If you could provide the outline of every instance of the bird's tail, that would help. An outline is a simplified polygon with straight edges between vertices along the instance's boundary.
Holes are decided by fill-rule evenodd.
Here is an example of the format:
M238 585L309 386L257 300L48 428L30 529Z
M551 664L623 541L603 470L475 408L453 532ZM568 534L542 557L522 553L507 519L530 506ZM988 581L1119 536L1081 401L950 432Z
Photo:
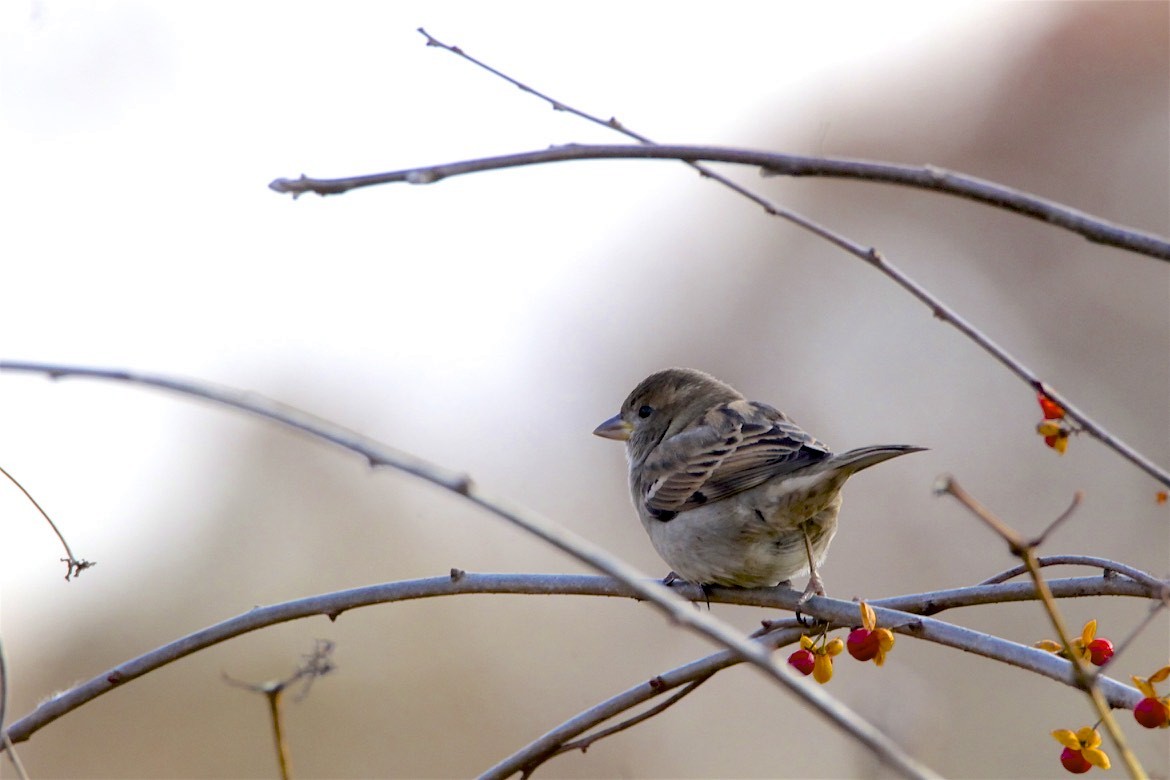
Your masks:
M836 455L833 460L838 468L848 474L852 474L869 467L898 456L924 450L928 448L910 445L873 445L852 450Z

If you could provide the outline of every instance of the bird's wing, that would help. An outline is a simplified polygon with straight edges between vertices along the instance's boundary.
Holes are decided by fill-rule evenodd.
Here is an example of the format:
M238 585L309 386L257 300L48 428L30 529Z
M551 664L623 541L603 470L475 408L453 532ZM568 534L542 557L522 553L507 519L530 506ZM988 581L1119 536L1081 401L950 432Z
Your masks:
M715 407L682 431L659 444L645 463L642 495L648 509L655 514L680 512L729 497L757 486L776 476L795 471L830 456L830 449L792 423L780 410L759 402L736 401Z

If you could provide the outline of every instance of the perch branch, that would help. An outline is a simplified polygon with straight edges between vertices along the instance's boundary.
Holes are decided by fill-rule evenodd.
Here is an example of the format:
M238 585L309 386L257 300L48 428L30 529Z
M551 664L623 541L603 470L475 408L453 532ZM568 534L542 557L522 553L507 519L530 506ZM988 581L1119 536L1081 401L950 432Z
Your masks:
M394 582L339 591L251 609L237 616L200 630L116 666L39 704L32 712L11 724L6 733L15 742L24 741L41 728L92 700L168 664L235 637L289 621L318 616L335 620L346 611L386 603L452 595L494 594L576 595L639 598L634 589L613 578L587 575L477 574L453 570L450 576ZM959 588L869 601L872 607L897 610L897 614L935 614L948 609L1036 599L1033 584L1021 582ZM1154 590L1126 577L1065 578L1049 583L1055 597L1118 596L1157 598ZM788 588L746 589L711 588L709 594L710 602L793 610L801 594ZM941 629L949 623L925 620L918 637L985 654L996 660L1014 663L1009 649L1021 646L991 636L976 649L962 645L963 637ZM822 597L805 602L804 612L820 619L850 626L856 619L856 603ZM1067 662L1045 653L1028 655L1021 667L1067 683ZM1115 706L1133 706L1139 692L1107 679L1107 690ZM734 652L724 651L729 666L740 661ZM768 647L781 645L775 636L767 637ZM694 599L705 598L695 588ZM910 632L903 624L894 630Z

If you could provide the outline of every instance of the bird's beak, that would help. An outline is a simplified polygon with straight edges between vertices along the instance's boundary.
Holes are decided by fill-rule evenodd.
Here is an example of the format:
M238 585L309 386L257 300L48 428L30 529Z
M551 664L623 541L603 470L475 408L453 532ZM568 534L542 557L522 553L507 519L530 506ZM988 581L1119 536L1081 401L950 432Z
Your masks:
M632 425L622 419L620 413L608 419L595 428L593 434L600 437L621 441L625 441L629 440L632 430Z

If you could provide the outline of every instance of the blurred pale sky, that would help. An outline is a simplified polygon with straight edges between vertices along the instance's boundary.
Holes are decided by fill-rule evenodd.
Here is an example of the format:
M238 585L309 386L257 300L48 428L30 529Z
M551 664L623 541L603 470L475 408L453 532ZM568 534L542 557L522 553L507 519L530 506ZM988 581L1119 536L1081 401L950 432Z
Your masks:
M853 4L831 21L807 4L734 4L714 15L703 3L593 3L586 14L549 4L417 3L6 2L0 9L0 134L6 181L0 200L4 302L0 312L4 357L169 371L265 391L272 374L312 365L327 384L392 365L394 376L417 376L424 396L437 384L469 388L514 370L548 308L589 306L573 295L600 272L591 242L638 227L629 214L671 190L653 168L614 187L613 164L507 172L419 188L384 188L331 199L278 197L264 186L277 176L340 176L575 142L621 142L621 138L556 111L446 53L425 47L418 26L586 110L620 119L659 140L734 145L751 139L750 119L763 108L804 135L832 136L833 115L801 116L790 109L861 62L891 58L911 47L940 46L995 18L999 8L982 3ZM60 408L40 379L3 378L5 464L43 496L65 443L28 422L44 414L75 430L61 415L108 420L103 458L150 483L154 456L139 443L124 448L117 430L128 423L156 432L160 447L175 438L176 401L154 404L128 388L94 389L95 406ZM132 536L135 499L97 469L70 476L70 493L47 502L67 529L73 516ZM33 572L52 573L52 539L13 491L0 488L5 528L4 576L20 581ZM1044 17L1015 10L1015 35Z
M934 476L947 470L1025 531L1041 528L1082 488L1086 504L1060 534L1057 552L1095 552L1164 574L1169 562L1165 508L1153 504L1153 481L1084 436L1060 459L1035 437L1036 402L1027 388L873 270L667 162L578 162L294 200L266 189L274 177L351 175L578 142L620 143L621 138L549 107L448 53L426 47L418 27L567 102L661 140L939 164L1039 193L1125 224L1167 233L1167 33L1164 3L587 3L9 2L0 5L0 357L138 369L201 378L270 395L450 467L564 522L657 576L665 573L629 508L621 448L588 435L644 374L673 363L705 368L792 416L835 449L898 441L932 448L852 480L825 576L830 594L874 596L972 583L1013 563L1000 545L958 508L930 496ZM0 482L0 628L17 686L10 712L20 717L51 691L251 606L347 586L448 571L576 571L575 564L437 492L249 419L130 386L0 373L0 463L25 483L94 569L67 586L56 540L18 491ZM323 631L338 641L341 671L293 713L294 753L305 776L465 775L482 769L584 706L709 649L631 603L480 598L367 610L325 627L306 620L214 649L59 720L23 747L41 775L264 776L272 770L265 723L217 675L275 677ZM1165 264L1096 246L1044 225L953 199L851 182L765 179L746 169L735 177L884 252L1154 460L1170 462L1170 289ZM834 684L837 693L947 775L1048 776L1055 768L1048 730L1082 722L1048 722L1082 704L1075 694L962 654L900 641L900 662ZM711 684L668 716L556 765L558 776L739 775L783 774L856 774L871 769L851 746L743 673ZM1033 604L962 615L966 623L1028 643L1042 636ZM1163 622L1128 654L1138 674L1164 662ZM1143 605L1109 604L1111 631L1135 623ZM716 608L749 632L759 612ZM1097 615L1069 604L1070 623Z

